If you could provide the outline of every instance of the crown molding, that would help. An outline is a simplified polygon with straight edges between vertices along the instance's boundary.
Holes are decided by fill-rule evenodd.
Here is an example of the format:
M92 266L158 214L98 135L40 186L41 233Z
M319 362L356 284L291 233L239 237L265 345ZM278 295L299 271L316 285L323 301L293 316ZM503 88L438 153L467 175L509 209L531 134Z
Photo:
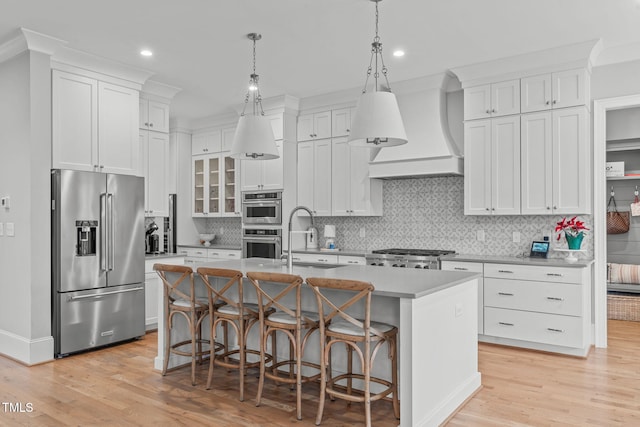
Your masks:
M141 98L153 100L165 101L167 102L171 101L176 94L183 89L162 83L152 80L148 80L143 84L142 89Z
M463 88L496 81L522 77L575 68L586 68L589 72L593 65L594 56L602 50L602 42L599 38L579 43L507 57L495 60L451 69L460 81Z
M5 61L27 50L38 52L51 56L65 46L69 42L52 37L24 28L20 28L17 36L0 45L0 63Z

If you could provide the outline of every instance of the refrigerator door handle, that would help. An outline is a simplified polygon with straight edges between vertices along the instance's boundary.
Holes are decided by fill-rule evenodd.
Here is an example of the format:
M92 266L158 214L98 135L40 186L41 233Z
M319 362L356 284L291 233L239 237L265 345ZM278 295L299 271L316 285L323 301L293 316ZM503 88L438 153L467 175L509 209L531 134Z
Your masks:
M144 287L141 286L133 288L124 290L106 292L91 294L76 296L70 296L67 301L72 301L85 299L105 296L125 293L138 291L144 289Z
M100 196L100 267L101 271L107 271L107 227L106 200L107 194L103 192Z
M112 271L114 269L115 247L114 240L115 242L115 231L113 213L114 209L113 208L113 194L108 192L107 197L108 221L108 231L109 235L108 244L108 271Z

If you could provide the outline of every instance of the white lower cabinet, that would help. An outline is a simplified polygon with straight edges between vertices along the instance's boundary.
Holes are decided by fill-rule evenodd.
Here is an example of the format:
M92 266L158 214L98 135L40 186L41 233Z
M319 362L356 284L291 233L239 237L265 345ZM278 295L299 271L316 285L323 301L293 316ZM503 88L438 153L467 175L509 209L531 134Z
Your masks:
M168 257L148 259L145 262L145 331L157 329L158 325L158 317L161 310L161 297L163 290L163 285L161 280L153 268L154 264L158 263L162 264L179 265L184 265L184 256L178 256L174 257Z
M323 264L338 264L338 255L332 254L323 255L325 254L306 253L297 253L295 252L292 254L293 262L316 263Z
M338 264L353 265L366 265L366 259L364 256L342 255L338 255Z
M242 255L240 249L237 250L233 249L228 249L206 248L207 247L198 248L194 247L178 246L177 253L185 256L185 264L192 266L195 264L204 263L211 261L230 259L241 259Z
M591 308L591 283L589 267L575 267L539 266L484 263L484 337L486 341L575 355L586 356L590 346ZM518 341L502 341L502 339Z
M458 271L473 272L483 274L483 264L475 262L449 261L443 260L441 263L441 269L444 270ZM484 334L484 280L482 277L478 279L478 327L477 325L478 334Z

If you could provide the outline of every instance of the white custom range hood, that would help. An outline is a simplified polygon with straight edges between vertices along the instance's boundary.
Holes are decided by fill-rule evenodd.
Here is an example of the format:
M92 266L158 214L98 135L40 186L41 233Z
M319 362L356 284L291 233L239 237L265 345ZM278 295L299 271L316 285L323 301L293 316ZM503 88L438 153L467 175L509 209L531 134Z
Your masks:
M451 131L455 129L459 140L463 138L462 92L450 96L454 105L448 105L447 89L456 82L448 72L437 75L393 84L393 90L396 95L408 138L408 144L392 147L373 149L369 173L370 178L400 179L427 176L463 176L463 160L461 144L457 144L451 136Z

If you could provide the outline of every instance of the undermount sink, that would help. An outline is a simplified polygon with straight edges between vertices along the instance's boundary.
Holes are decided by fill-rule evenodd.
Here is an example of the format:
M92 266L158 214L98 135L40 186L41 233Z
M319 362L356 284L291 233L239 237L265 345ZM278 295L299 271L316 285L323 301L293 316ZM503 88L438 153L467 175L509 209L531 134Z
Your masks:
M337 264L322 264L318 263L302 262L296 262L294 261L292 266L307 267L322 269L330 269L342 267L346 266L347 265Z

